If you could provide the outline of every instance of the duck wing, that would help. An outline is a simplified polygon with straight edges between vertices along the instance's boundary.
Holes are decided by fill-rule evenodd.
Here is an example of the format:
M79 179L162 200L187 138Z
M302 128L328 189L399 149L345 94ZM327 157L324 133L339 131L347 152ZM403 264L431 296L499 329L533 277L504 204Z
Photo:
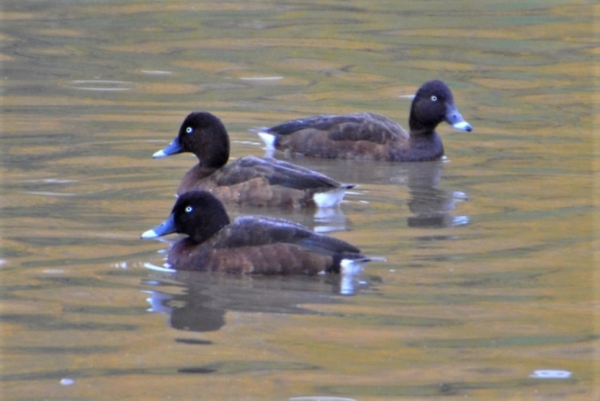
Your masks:
M330 140L337 141L367 141L382 144L392 141L403 140L408 139L408 135L404 129L397 123L382 115L374 113L355 113L343 115L322 115L294 120L266 129L269 134L285 136L293 134L300 131L310 131L315 133L325 134Z
M209 242L214 249L231 249L245 247L257 247L276 244L292 244L316 253L326 255L344 254L348 253L359 254L360 250L356 247L342 240L332 237L315 233L302 225L286 220L274 218L250 216L238 219L218 232Z
M257 177L263 177L267 179L270 185L280 185L289 188L302 190L313 189L332 189L340 187L340 183L324 175L306 168L282 161L271 158L261 158L252 156L248 156L232 162L217 171L214 178L218 186L229 186L248 181Z

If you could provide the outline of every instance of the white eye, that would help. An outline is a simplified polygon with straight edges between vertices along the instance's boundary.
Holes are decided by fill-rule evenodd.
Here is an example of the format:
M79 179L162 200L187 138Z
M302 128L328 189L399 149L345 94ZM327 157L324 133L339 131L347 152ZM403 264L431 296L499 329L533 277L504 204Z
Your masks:
M191 213L193 211L193 207L189 206L188 205L185 209L186 214L187 213Z
M433 95L432 94L431 99L434 103L435 102L438 100L437 96Z
M191 127L187 127L186 129L186 133L189 134L191 134L193 132L193 128Z

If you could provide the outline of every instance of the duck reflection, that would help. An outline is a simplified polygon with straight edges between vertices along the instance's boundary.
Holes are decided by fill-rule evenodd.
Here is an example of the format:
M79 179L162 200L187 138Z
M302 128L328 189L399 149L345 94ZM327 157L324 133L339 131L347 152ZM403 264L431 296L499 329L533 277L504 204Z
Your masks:
M264 215L268 214L268 216L290 220L308 227L314 231L321 234L325 234L338 231L345 231L353 229L341 207L327 208L320 208L288 209L272 208L267 211L263 208L249 206L227 205L227 210L229 215L232 220L242 216L257 215Z
M321 314L301 305L314 304L330 304L342 302L342 298L338 294L351 295L368 286L366 282L360 281L359 277L342 275L296 276L242 276L200 272L179 271L165 276L143 280L142 284L153 287L145 292L149 295L147 301L150 305L148 311L154 313L163 313L170 316L170 325L175 329L198 332L216 331L225 325L225 315L227 311L258 313L297 314Z
M361 184L376 185L407 185L410 194L407 204L412 214L407 220L408 226L418 228L442 228L466 225L470 222L468 216L455 216L454 212L457 203L469 199L464 192L450 192L439 187L445 163L443 160L427 162L401 163L394 163L377 161L345 160L335 160L301 157L293 157L293 162L299 165L311 168L328 175L342 182L351 182L357 184L355 191L349 192L346 198L346 202L351 202L356 199L356 195L364 197L361 193ZM284 153L280 152L276 156L287 157ZM330 226L335 228L336 224L330 221ZM373 199L363 198L368 202Z
M443 162L439 161L431 162L411 163L407 166L407 185L409 189L410 197L408 201L408 206L413 215L407 218L408 227L429 228L441 228L465 225L469 223L469 218L466 216L454 216L453 212L456 206L457 201L463 201L468 198L466 194L461 192L451 192L438 188L443 168Z

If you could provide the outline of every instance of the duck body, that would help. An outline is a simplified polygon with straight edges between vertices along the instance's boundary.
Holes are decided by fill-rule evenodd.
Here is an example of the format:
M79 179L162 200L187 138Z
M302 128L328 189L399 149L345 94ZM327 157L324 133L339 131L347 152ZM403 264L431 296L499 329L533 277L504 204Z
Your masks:
M315 233L302 225L282 219L253 216L242 217L231 223L221 202L212 194L206 191L191 191L179 197L168 219L160 225L142 234L142 238L153 238L176 232L189 236L174 244L168 254L167 261L174 269L183 270L219 271L238 274L316 274L321 272L338 273L349 264L363 263L369 261L355 246L336 238Z
M409 120L409 132L405 131L399 124L382 115L374 113L357 113L342 115L321 115L289 121L273 127L256 130L269 149L276 149L307 156L330 158L399 161L403 162L436 160L444 156L444 148L441 139L434 128L444 120L457 129L471 131L472 127L463 118L454 104L452 93L445 83L437 79L425 83L417 92L412 102Z
M184 152L192 152L198 157L199 163L184 175L177 192L180 195L191 190L206 190L213 193L224 202L258 206L304 207L333 207L339 205L347 189L354 185L343 185L332 179L315 171L271 158L263 158L248 156L228 163L230 146L227 132L221 121L212 114L205 112L196 112L188 115L181 126L179 134L170 145L154 154L155 159Z
M229 163L221 168L205 168L200 164L194 167L185 174L178 188L178 196L190 190L206 190L213 193L224 202L256 206L295 207L333 207L339 205L347 189L354 185L343 185L322 174L285 162L269 158L262 158L251 156L247 156Z

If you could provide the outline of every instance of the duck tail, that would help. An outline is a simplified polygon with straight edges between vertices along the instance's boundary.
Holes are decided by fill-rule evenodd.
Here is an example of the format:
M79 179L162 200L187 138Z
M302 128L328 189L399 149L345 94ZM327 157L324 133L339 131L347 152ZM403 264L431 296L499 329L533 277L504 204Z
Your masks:
M343 199L345 195L347 189L351 188L355 185L345 186L347 185L343 185L339 187L325 192L318 192L313 195L313 200L318 208L330 208L339 206Z
M259 128L255 128L248 130L251 132L258 134L258 135L265 144L266 146L266 150L270 151L275 150L276 141L277 137L273 134L269 133L269 128L267 127L261 127Z

